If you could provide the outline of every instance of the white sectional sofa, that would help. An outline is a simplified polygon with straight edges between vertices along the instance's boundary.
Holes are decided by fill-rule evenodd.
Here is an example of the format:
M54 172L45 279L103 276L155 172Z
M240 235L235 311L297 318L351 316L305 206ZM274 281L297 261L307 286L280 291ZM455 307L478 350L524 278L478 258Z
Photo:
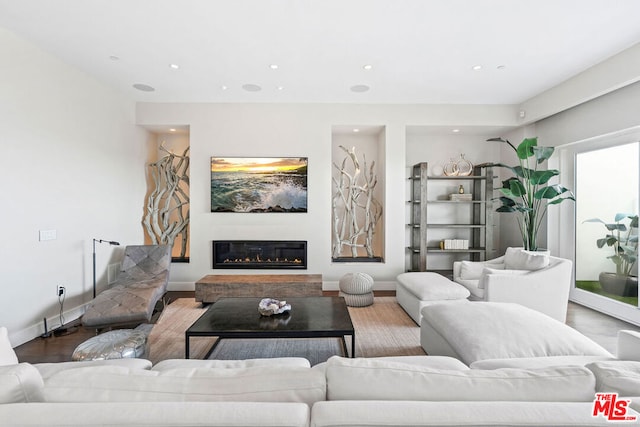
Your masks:
M592 416L596 392L616 392L626 405L640 395L640 362L613 360L596 362L583 366L555 366L540 368L472 369L457 359L444 356L414 356L387 358L354 359L334 357L325 363L311 367L306 359L289 358L231 361L167 360L153 366L146 360L130 359L96 362L70 362L54 364L19 364L0 329L0 369L0 425L23 426L150 426L325 426L516 425L611 425L603 415ZM625 407L625 417L640 417L639 406ZM624 344L627 352L637 352L638 344L634 337Z

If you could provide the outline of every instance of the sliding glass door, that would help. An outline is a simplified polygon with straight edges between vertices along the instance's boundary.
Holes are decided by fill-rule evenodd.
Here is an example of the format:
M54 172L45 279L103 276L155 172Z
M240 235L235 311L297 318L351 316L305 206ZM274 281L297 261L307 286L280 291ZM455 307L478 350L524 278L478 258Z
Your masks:
M576 154L576 258L575 262L576 280L576 287L638 308L637 268L638 184L639 171L638 167L639 143L631 143Z
M563 173L563 184L573 189L576 196L575 208L571 216L567 215L552 220L551 227L557 227L557 236L553 237L560 256L574 259L575 275L575 286L570 294L572 300L624 320L640 325L640 312L638 308L637 265L639 195L640 189L640 134L637 129L633 132L626 132L572 144L558 148L560 164L556 165Z

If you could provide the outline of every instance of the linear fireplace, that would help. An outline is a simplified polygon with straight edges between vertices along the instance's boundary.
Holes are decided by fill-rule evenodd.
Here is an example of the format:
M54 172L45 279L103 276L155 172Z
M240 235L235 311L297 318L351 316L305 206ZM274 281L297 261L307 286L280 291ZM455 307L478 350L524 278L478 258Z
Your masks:
M213 242L213 269L307 269L307 241L253 240L222 240Z

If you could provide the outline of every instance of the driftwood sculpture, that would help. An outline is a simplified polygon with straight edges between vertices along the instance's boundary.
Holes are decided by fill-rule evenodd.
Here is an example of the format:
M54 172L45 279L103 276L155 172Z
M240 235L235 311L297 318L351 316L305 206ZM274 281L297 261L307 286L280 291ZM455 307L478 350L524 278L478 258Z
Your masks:
M164 244L173 246L175 239L180 235L181 243L180 258L185 258L187 249L189 216L189 178L188 173L189 165L188 146L180 156L164 148L163 142L159 149L168 154L154 163L149 164L151 176L155 187L148 197L146 205L146 211L143 223L151 240L152 244Z
M377 223L382 215L382 207L373 194L375 188L377 184L377 178L374 170L375 166L374 160L368 169L365 156L363 154L363 171L355 152L355 146L350 149L339 146L347 155L339 166L335 163L333 164L339 173L338 178L334 177L333 181L336 190L332 200L333 224L333 258L340 258L345 246L350 248L352 258L358 257L358 248L364 248L368 257L373 259L374 255L372 245ZM353 172L348 173L347 162L350 158Z

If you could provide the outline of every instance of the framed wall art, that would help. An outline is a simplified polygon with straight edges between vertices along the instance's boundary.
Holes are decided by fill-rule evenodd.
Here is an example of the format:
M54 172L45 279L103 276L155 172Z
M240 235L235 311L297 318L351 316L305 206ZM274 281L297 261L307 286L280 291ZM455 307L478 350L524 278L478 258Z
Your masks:
M307 212L307 173L308 157L264 157L260 158L238 157L211 157L211 212L240 212L259 213L282 212Z

